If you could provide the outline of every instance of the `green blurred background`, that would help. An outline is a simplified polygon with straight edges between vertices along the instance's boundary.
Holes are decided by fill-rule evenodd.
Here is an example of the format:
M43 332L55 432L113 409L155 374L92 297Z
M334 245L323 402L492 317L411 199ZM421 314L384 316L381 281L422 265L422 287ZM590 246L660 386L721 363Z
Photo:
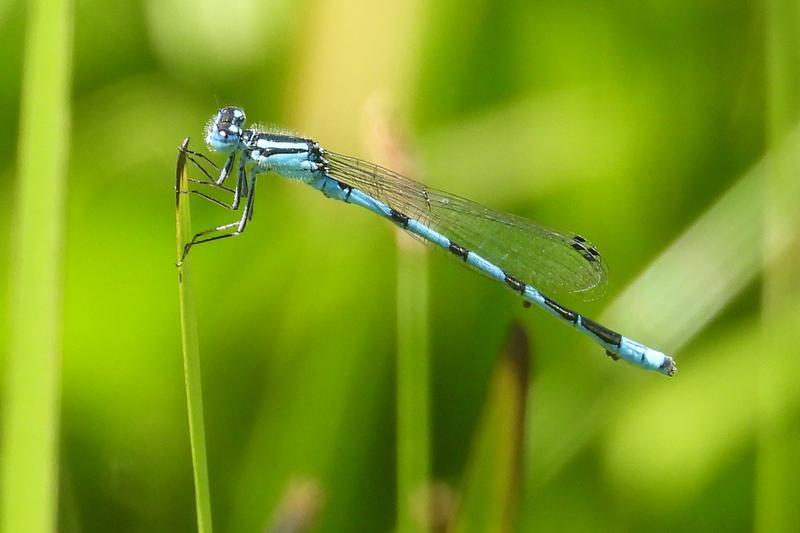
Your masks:
M611 266L607 295L593 302L564 301L616 330L675 355L680 371L673 380L609 359L591 342L535 309L524 310L514 295L437 254L430 254L427 297L430 338L430 471L446 498L458 499L470 463L495 364L513 319L521 322L532 347L516 528L520 531L664 530L790 531L797 527L800 492L800 390L797 386L798 258L796 154L797 62L795 5L791 2L622 0L333 1L81 0L75 3L71 123L65 223L58 511L59 531L192 531L196 526L180 344L174 249L174 173L177 144L188 135L200 149L204 124L222 103L244 106L251 122L278 124L341 152L370 158L371 102L384 101L425 183L580 234L596 243ZM313 526L320 531L391 531L397 526L395 369L397 248L394 227L364 211L331 202L307 187L270 177L261 180L255 220L245 236L198 248L191 255L203 370L208 460L215 527L219 531L262 531L299 483L321 507ZM13 221L26 19L25 2L1 1L0 168L9 193L0 195L0 273L7 280ZM193 225L201 229L233 219L228 212L194 201ZM2 305L0 335L14 308ZM40 156L47 158L49 139L42 138Z

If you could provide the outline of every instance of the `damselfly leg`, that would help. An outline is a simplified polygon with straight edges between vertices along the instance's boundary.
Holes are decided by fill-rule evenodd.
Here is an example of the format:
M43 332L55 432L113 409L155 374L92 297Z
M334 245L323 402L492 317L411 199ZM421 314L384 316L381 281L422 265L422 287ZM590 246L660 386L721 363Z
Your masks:
M235 236L242 234L246 228L249 221L252 220L255 192L255 175L253 174L250 178L249 192L241 218L237 221L218 226L196 233L189 242L185 244L181 258L177 265L180 266L185 260L191 248L197 245ZM235 206L229 206L197 191L187 191L194 192L202 197L207 199L230 210L238 210L238 205L241 197L240 190L247 190L247 185L248 177L244 165L240 165L239 177L234 202ZM210 236L215 233L220 234Z
M247 196L247 187L246 172L244 162L240 160L237 176L237 182L235 188L230 188L222 184L231 172L234 160L234 155L230 156L221 170L203 153L186 149L182 149L190 162L206 176L206 180L191 178L187 178L190 183L212 187L232 194L233 198L230 204L220 200L202 191L195 189L191 189L184 191L175 191L184 194L194 194L218 206L234 211L238 210L242 198ZM212 173L203 166L202 161L212 165L214 169L220 171L220 178L213 178Z

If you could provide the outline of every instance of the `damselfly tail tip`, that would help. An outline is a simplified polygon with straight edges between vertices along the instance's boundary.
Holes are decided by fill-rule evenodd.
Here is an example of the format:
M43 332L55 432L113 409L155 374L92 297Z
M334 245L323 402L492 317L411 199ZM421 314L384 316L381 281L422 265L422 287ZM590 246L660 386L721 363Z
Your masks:
M660 372L670 377L674 376L677 372L677 367L675 362L670 356L666 356L662 364L659 368Z
M677 371L677 367L673 358L666 354L657 350L647 347L623 337L623 347L628 348L633 347L638 349L632 350L623 350L620 354L622 357L649 370L654 370L668 376L673 376ZM632 354L633 358L629 358Z

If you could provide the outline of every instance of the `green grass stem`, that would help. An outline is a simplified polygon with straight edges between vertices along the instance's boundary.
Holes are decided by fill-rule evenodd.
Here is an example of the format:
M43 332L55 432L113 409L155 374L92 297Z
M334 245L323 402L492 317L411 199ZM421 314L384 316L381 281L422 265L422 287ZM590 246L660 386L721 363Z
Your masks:
M190 261L185 261L178 268L178 278L182 345L190 438L195 490L197 524L199 533L212 533L212 520L203 411L202 384L196 316L190 283ZM177 260L181 259L184 246L192 237L190 206L187 195L177 191L188 191L188 177L185 169L186 159L185 149L190 139L186 138L181 146L179 153L176 171L176 213L177 235Z
M1 461L0 531L35 533L54 531L57 523L58 449L61 357L64 209L64 193L69 145L69 122L72 45L72 3L67 0L31 0L28 5L28 15L22 86L18 171L10 265L10 299L8 352Z
M426 498L425 493L429 478L429 353L427 252L406 234L398 234L397 295L397 494L398 532L423 531L429 521L429 506L424 500L421 508L414 504ZM423 516L415 516L411 509L421 512Z
M796 235L800 222L797 212L798 167L800 151L781 149L800 119L800 67L798 63L800 4L795 0L767 0L765 4L766 100L767 145L775 155L770 162L763 188L765 207L763 222L764 257L769 257L771 243L786 239L787 234L795 233L786 253L778 254L773 262L766 259L763 282L763 336L766 341L773 335L773 326L800 297L797 273L800 268L800 256L797 251L800 240ZM800 426L792 412L784 407L784 398L791 397L780 370L782 361L795 357L797 348L786 342L781 349L764 351L758 360L757 401L760 411L757 439L755 498L755 531L792 531L800 521L800 510L796 501L800 486L800 464L797 460L797 449Z
M397 499L396 508L397 530L402 533L430 530L433 504L429 475L430 419L429 407L430 395L429 389L430 343L428 301L428 265L427 250L412 239L407 233L397 230L397 358L396 363ZM365 140L376 161L407 176L414 176L416 166L405 141L393 119L391 98L376 93L366 105L366 121Z
M462 486L459 508L453 525L450 530L458 533L492 531L500 532L514 531L520 497L523 468L523 459L529 368L529 344L527 335L520 325L515 323L511 328L504 348L496 362L478 430L475 435Z

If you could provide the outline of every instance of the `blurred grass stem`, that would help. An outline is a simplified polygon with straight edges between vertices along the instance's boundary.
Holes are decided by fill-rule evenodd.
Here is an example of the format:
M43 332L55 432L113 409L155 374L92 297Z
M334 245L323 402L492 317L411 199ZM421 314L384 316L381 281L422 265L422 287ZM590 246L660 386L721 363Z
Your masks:
M57 518L58 456L61 350L64 185L69 147L69 122L72 43L72 3L68 0L33 0L29 3L22 86L18 173L10 264L10 291L9 336L2 450L2 480L0 510L0 530L7 533L55 531Z
M800 219L797 214L797 171L800 160L798 149L774 150L784 145L800 115L800 66L798 60L800 5L796 0L767 0L765 4L767 145L776 155L769 162L762 195L765 206L763 221L764 240L763 317L762 334L768 339L773 333L773 323L781 318L800 294L800 283L796 274L800 268L800 255L797 251L800 240L795 233L786 252L769 261L769 246L776 241L785 240L790 228L800 227ZM781 361L796 356L796 349L786 342L782 349L764 350L758 361L757 401L760 412L758 420L755 504L755 531L792 531L800 521L800 510L795 497L800 490L800 463L796 458L800 434L797 418L785 409L782 399L788 397L781 371Z
M427 251L402 230L396 232L397 254L397 365L396 369L397 451L397 530L402 533L427 530L430 524L431 506L424 494L429 487L429 364L428 270ZM366 109L366 140L377 162L411 177L415 174L412 158L392 122L388 97L377 94L369 98ZM422 506L416 505L421 496L424 501Z
M185 381L195 490L197 524L199 533L212 533L212 521L202 398L202 384L196 316L190 283L190 263L187 259L178 267L181 331ZM177 191L188 191L188 176L185 169L188 138L181 144L176 171L176 213L177 235L177 261L181 260L184 246L192 237L190 210L188 196Z
M420 525L410 513L413 497L424 489L428 481L429 455L429 343L428 312L428 277L426 252L406 234L398 234L397 299L397 449L398 531L403 532L425 530L419 526L429 522L429 509L427 504Z
M509 532L515 530L522 483L524 441L526 437L526 414L530 358L529 340L522 326L516 322L511 325L504 347L495 364L479 427L473 439L471 451L463 482L460 506L454 524L449 530L456 533L479 531Z

